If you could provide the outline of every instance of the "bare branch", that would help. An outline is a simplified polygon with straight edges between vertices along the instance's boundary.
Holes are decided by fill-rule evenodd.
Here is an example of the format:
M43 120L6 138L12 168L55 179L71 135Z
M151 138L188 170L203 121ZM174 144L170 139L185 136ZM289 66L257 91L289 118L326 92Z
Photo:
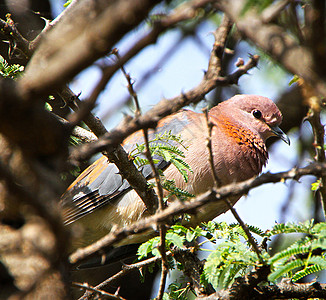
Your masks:
M253 248L257 255L258 259L261 264L265 264L265 262L263 258L260 250L247 225L243 221L233 206L228 198L227 197L223 199L232 213L235 218L238 222L244 231L247 236L249 242ZM207 143L207 147L209 152L209 159L210 168L214 178L215 184L216 187L220 187L220 182L215 169L214 166L214 159L211 140L212 136L213 123L209 121L208 112L206 108L205 113L205 114L208 131Z
M90 96L91 99L95 98L96 99L103 90L109 81L118 69L127 62L133 57L137 55L140 51L149 45L155 43L160 35L168 29L171 28L181 22L195 17L197 13L197 10L207 5L209 3L214 1L210 0L194 0L192 1L186 2L179 6L170 14L161 18L153 23L153 29L151 30L144 36L134 43L124 55L119 58L118 62L112 65L103 68L103 73L101 79L96 86L92 92Z
M315 88L318 95L326 96L326 85L321 76L316 71L311 51L308 48L298 44L295 39L290 36L284 29L279 26L272 24L264 24L262 18L254 10L250 10L243 16L242 11L245 2L241 0L222 0L217 2L217 7L223 11L229 16L231 20L235 22L239 31L252 41L259 47L269 54L283 65L288 71L301 77Z
M94 134L90 131L78 126L76 126L73 128L72 135L75 137L79 139L85 143L88 143L97 140L97 138L95 134ZM69 126L70 123L66 120L56 115L55 115L59 120L61 122Z
M125 300L125 299L118 295L114 295L98 289L95 286L95 288L86 283L82 284L75 282L73 282L72 285L74 287L80 288L84 290L90 291L97 295L101 296L101 299L119 300Z
M301 88L303 95L305 99L305 104L308 105L309 109L306 119L310 122L313 131L314 139L313 145L315 150L315 155L314 159L318 162L325 162L325 154L324 145L325 143L324 138L325 134L324 125L321 124L321 116L322 104L321 100L314 93L314 91L309 84L305 83L303 80L299 80L299 84ZM326 213L326 177L321 175L320 179L320 183L318 189L318 193L319 197L317 197L316 201L320 200L323 204L324 214Z
M292 0L281 0L271 5L264 10L261 15L263 23L269 23L279 16L279 15L291 1Z
M6 21L0 19L0 32L2 36L9 41L10 45L10 50L9 55L10 57L13 53L13 52L17 50L21 52L26 58L30 57L32 54L32 50L31 50L29 41L24 38L17 29L15 24L11 19L9 16Z
M159 224L168 222L172 216L192 212L208 203L222 201L222 199L233 196L242 195L248 193L251 189L267 183L282 182L287 179L292 179L297 180L301 177L307 175L312 175L319 176L326 175L326 163L314 163L302 168L298 168L292 169L286 172L282 172L273 174L269 173L265 173L257 178L253 178L243 182L231 184L217 189L213 189L190 201L181 203L177 202L173 203L163 211L144 219L137 221L137 224L132 224L127 227L118 229L110 233L90 246L80 249L70 255L69 262L73 265L78 264L90 257L96 255L97 252L122 240L128 236L134 234L142 234L151 230ZM195 226L195 224L188 224L190 226Z
M189 250L177 249L177 248L173 250L173 257L183 266L183 270L184 274L190 278L191 282L191 286L195 291L197 296L202 297L210 294L215 291L209 283L205 289L204 285L201 282L201 275L203 271L204 262L199 260L196 254Z
M155 128L158 122L161 118L178 111L183 107L192 103L194 104L204 99L205 95L216 87L221 85L236 84L239 78L257 65L259 59L259 55L253 55L245 65L240 67L233 73L224 77L210 78L206 79L206 76L198 86L185 93L171 99L166 99L162 100L153 108L135 120L129 116L125 117L123 121L113 130L103 136L96 142L75 149L71 154L72 159L79 160L84 160L96 153L103 151L109 146L115 146L122 143L125 138L131 134L143 128Z
M109 52L116 42L120 40L125 34L136 26L145 18L152 7L160 1L144 0L109 1L101 0L87 0L85 1L78 1L61 19L52 30L49 31L44 35L40 44L29 63L24 76L19 82L20 87L25 95L46 94L61 86L72 79L75 75ZM32 96L30 100L35 100Z
M266 274L258 269L257 272L253 272L247 275L243 278L241 277L237 278L235 283L229 289L220 291L210 295L211 296L196 298L199 300L213 300L217 299L221 300L242 299L254 299L258 300L273 299L306 299L310 298L319 299L324 299L326 296L326 284L321 284L317 282L301 283L292 283L289 281L284 280L278 284L273 284L257 286L258 283L266 280Z
M130 265L125 265L125 263L122 267L122 270L112 276L101 283L94 288L96 289L102 289L108 286L113 282L133 271L138 269L138 271L145 267L161 260L161 257L156 256ZM80 300L84 300L89 299L89 295L85 295L78 299ZM168 258L169 257L173 254L169 250L166 254Z
M156 207L158 206L158 210L161 211L164 209L163 190L159 173L154 163L150 149L148 134L148 129L143 129L144 140L146 147L145 155L151 167L155 180L156 184L156 188L158 192L158 205L155 202L154 205ZM160 300L163 298L166 282L168 271L168 264L166 254L166 228L164 224L159 225L160 239L159 251L160 251L162 259L162 264L161 279L157 299ZM121 69L127 81L128 85L127 85L130 96L134 99L135 107L136 105L135 117L137 118L141 115L141 111L138 99L138 96L134 89L130 74L127 73L123 65L121 65ZM121 59L117 51L114 54L117 56L118 60Z

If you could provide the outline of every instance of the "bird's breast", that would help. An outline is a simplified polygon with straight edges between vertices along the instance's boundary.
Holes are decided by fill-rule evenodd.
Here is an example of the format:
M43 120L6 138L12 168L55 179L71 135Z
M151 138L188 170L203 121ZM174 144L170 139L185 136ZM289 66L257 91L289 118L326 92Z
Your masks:
M249 129L245 128L227 120L223 120L223 122L219 122L213 136L213 146L214 152L217 158L216 167L219 168L225 168L226 172L220 171L221 175L227 173L229 179L227 183L240 181L248 179L259 174L266 163L268 158L268 153L264 142L259 135L253 132ZM221 180L223 183L223 178Z

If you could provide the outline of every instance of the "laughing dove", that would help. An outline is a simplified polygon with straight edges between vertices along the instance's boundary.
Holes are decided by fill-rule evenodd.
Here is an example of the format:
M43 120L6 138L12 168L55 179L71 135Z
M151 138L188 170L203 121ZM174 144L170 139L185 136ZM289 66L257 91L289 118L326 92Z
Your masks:
M270 136L278 136L289 145L289 139L279 127L283 117L276 105L268 98L255 95L237 95L221 103L210 110L208 114L209 121L213 124L212 135L212 149L216 174L221 185L242 181L258 175L267 162L268 154L265 143ZM125 226L140 219L147 214L144 204L137 194L121 176L116 166L108 161L106 157L102 156L83 172L71 185L64 194L61 201L64 212L65 224L82 223L85 228L88 242L94 241L109 232L114 225ZM206 141L208 136L207 121L203 113L198 113L188 110L183 110L162 119L155 130L149 131L149 139L153 138L155 134L162 134L170 131L175 135L180 135L186 147L184 161L192 168L193 172L188 174L188 182L185 181L182 175L174 166L160 157L156 157L156 166L163 171L165 178L175 180L176 186L193 194L198 195L209 190L214 186L214 182L208 158L209 154ZM195 217L198 222L210 220L226 211L227 207L223 200L217 203L210 204L210 209L203 214ZM138 144L144 143L142 132L136 132L125 140L123 147L129 152ZM144 165L140 169L144 176L149 179L153 176L150 165ZM230 199L233 205L239 197Z

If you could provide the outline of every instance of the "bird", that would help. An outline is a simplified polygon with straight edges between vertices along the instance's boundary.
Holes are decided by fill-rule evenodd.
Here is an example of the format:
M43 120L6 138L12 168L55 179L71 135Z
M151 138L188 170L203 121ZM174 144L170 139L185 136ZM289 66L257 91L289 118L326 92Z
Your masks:
M272 136L280 137L285 143L290 144L289 138L279 127L282 121L282 114L272 100L262 96L241 94L233 97L211 108L208 112L208 121L212 124L211 143L214 169L220 186L243 181L258 175L269 159L265 141ZM123 178L115 164L109 162L107 157L103 155L85 170L79 176L68 188L61 198L64 222L68 227L78 223L83 229L80 245L84 245L95 241L116 228L126 226L149 215L143 202L127 181ZM213 188L215 184L209 160L209 151L207 146L208 124L204 113L200 113L187 109L182 109L176 113L161 119L155 129L149 130L149 141L159 134L168 133L179 136L183 139L184 155L183 161L191 167L192 172L188 171L187 180L173 164L162 157L155 156L155 163L157 168L162 170L165 178L174 180L177 187L197 196ZM210 208L203 213L197 212L193 220L198 223L211 220L229 209L224 200L217 203L210 203ZM132 152L136 146L144 142L142 131L138 131L126 138L122 145L128 153ZM138 168L149 181L153 178L152 169L149 164ZM233 206L241 196L230 199ZM143 242L136 239L132 242L126 244Z

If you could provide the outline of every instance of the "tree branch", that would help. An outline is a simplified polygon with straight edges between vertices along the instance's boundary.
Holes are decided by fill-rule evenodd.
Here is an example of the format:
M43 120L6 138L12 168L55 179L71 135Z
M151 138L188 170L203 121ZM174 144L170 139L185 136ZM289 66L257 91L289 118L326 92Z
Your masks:
M35 94L42 95L50 92L68 82L77 74L100 58L106 55L119 40L128 32L144 20L152 7L160 1L146 0L133 0L117 1L95 0L86 0L84 1L78 1L61 19L54 28L47 32L44 36L28 65L25 72L25 75L19 82L20 87L26 96L33 100Z
M192 288L194 289L197 296L202 297L206 295L214 292L213 288L209 283L206 288L201 282L201 275L203 271L204 262L200 261L196 254L189 250L177 249L173 249L173 256L183 267L183 271L186 276L190 278Z
M250 273L244 277L248 278L256 276L256 280L252 280L252 283L234 286L233 284L231 288L217 292L206 297L199 297L195 299L202 300L211 300L215 299L224 300L249 299L261 300L270 299L306 299L310 298L319 299L324 299L326 296L326 284L321 284L317 282L309 283L292 283L288 280L284 280L278 284L271 284L267 285L257 286L257 280L258 283L264 281L258 279L264 279L264 276L258 275L254 273ZM237 278L236 281L237 283L242 281L241 278Z
M166 116L176 112L186 105L195 104L205 98L205 95L218 86L222 86L230 84L236 84L241 76L247 73L252 68L256 67L259 59L259 55L253 55L245 65L240 67L233 73L224 77L208 78L205 76L199 85L185 93L171 99L166 99L162 100L149 111L136 119L129 116L125 117L123 121L114 129L107 134L106 134L97 141L77 148L71 153L72 160L83 160L97 153L105 150L109 146L113 147L122 143L125 138L131 134L143 128L155 128L160 119Z
M102 76L100 80L92 92L89 98L92 99L96 99L103 90L109 81L118 69L132 58L137 55L140 51L151 44L156 42L160 34L164 33L167 29L172 28L181 22L187 20L191 19L195 17L198 9L205 7L209 3L214 1L211 0L195 0L186 2L177 7L172 13L157 20L153 24L153 28L144 36L134 43L124 55L120 57L118 61L114 64L103 68L103 72Z
M252 41L265 52L267 52L291 73L296 74L301 77L315 88L318 95L326 96L326 86L325 82L319 74L317 73L315 68L311 50L306 47L299 45L282 27L272 24L264 24L263 19L253 10L249 10L244 16L242 13L245 2L241 0L222 0L217 2L217 7L226 13L236 25L239 31Z
M152 216L140 220L136 223L124 228L117 229L91 245L87 247L79 249L70 255L69 262L73 265L78 264L91 257L96 255L96 253L103 249L119 242L130 235L148 233L159 224L168 222L173 216L192 212L208 203L213 202L217 203L223 199L229 197L247 194L251 189L267 183L282 182L287 179L292 179L297 180L301 177L307 175L312 175L319 176L326 175L326 163L314 163L302 168L295 168L288 171L273 174L269 173L265 173L258 177L250 179L246 181L225 186L218 189L213 189L192 200L181 203L177 202L173 203L163 211ZM195 224L187 223L186 226L195 226Z

